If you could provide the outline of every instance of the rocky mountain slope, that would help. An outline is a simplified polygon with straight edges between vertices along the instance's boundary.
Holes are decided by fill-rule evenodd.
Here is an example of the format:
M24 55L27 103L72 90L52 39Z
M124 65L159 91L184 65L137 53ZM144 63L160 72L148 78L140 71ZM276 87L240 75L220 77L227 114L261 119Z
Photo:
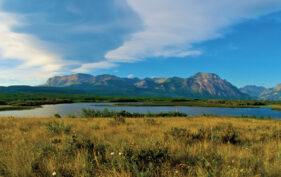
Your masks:
M261 93L259 97L260 99L269 100L281 100L281 84L277 85L276 87L269 89L268 89Z
M104 94L112 93L121 95L142 96L149 96L153 95L158 96L175 96L179 97L200 98L222 98L243 99L247 99L252 97L244 93L240 92L238 88L237 88L227 81L221 79L217 74L198 73L193 76L188 78L181 78L177 77L167 78L147 78L143 79L135 78L130 79L128 78L121 78L116 76L110 75L104 75L94 76L86 74L76 74L65 76L58 76L48 79L44 86L47 87L56 87L73 88L77 89L86 90L92 94L99 93L106 93Z
M266 89L265 87L252 85L248 85L242 88L240 88L240 90L241 92L252 96L259 97L261 93L265 91Z

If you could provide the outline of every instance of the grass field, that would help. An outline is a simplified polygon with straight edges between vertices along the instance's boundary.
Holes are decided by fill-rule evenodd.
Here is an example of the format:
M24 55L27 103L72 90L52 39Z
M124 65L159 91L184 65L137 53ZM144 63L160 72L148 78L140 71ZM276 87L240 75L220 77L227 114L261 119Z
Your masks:
M44 176L65 176L69 177L94 176L169 176L253 176L267 176L276 177L281 176L281 120L266 120L239 118L207 117L188 117L186 118L125 118L65 119L40 119L0 118L0 176L18 176L23 177Z

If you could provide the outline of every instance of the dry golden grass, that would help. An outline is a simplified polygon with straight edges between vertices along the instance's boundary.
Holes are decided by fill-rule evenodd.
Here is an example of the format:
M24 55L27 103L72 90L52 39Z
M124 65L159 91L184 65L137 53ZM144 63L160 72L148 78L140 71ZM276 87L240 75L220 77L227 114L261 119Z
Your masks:
M144 118L119 120L113 119L54 119L0 118L0 176L18 176L22 177L45 176L132 176L253 176L270 176L274 177L281 176L281 120L267 120L213 117L191 117L189 118L156 118L152 119Z

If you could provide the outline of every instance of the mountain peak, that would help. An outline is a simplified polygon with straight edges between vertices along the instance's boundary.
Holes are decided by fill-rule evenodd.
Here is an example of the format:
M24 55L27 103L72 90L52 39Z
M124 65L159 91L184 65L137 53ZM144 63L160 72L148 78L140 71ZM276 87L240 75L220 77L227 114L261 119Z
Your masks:
M106 78L116 78L118 77L113 75L107 74L102 74L104 75L99 75L95 77Z
M78 85L90 83L93 78L93 76L88 74L78 73L76 74L69 75L63 76L56 76L48 79L45 85L45 86L60 87L76 85Z
M193 76L191 77L195 78L210 79L219 79L221 78L217 75L212 73L205 73L199 72L197 73Z
M263 92L262 93L260 96L261 99L270 100L281 100L281 84L277 85L276 87L268 89Z
M94 77L92 75L83 73L77 73L72 75L73 76L86 77ZM70 74L70 76L71 76L71 75Z

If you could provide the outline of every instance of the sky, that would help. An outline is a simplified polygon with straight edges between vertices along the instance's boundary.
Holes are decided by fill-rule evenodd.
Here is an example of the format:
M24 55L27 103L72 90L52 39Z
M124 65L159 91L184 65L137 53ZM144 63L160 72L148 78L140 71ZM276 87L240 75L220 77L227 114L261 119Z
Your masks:
M255 85L264 86L269 88L281 83L281 0L275 0L135 0L23 0L0 0L0 85L39 85L43 83L50 77L58 75L67 75L77 73L86 73L94 75L110 74L122 77L178 77L187 78L198 72L215 73L239 87L247 85Z

